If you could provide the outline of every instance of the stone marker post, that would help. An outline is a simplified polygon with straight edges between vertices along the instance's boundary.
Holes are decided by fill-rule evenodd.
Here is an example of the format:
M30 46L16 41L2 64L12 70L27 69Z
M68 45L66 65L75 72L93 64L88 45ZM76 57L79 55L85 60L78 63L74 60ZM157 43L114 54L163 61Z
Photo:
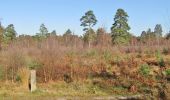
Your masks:
M31 91L32 92L36 90L36 70L29 70L31 71L30 74L30 84L31 86L30 85Z

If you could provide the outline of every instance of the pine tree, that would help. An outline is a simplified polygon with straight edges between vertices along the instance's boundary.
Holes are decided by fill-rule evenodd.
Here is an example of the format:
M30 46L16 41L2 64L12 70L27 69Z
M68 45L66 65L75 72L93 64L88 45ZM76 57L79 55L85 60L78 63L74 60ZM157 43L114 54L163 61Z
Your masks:
M89 10L91 11L86 12L84 16L82 16L81 20L80 18L81 23L81 27L82 25L84 27L83 31L85 31L84 38L85 42L88 42L89 49L91 47L91 43L94 41L96 33L95 35L95 33L93 29L92 28L95 24L96 26L97 20L93 12L94 11Z
M156 35L156 37L162 37L162 32L163 32L161 24L157 24L155 27L154 32Z
M6 29L5 28L4 37L5 41L8 42L15 39L17 34L16 32L13 24L9 24L11 25L8 25Z
M114 18L114 23L112 27L111 26L112 40L113 44L127 44L129 42L130 38L130 33L128 32L130 29L129 25L128 24L128 17L129 17L127 13L122 9L118 9Z
M40 40L46 38L48 35L48 30L43 23L42 25L41 23L39 31L40 31L40 32L36 34Z

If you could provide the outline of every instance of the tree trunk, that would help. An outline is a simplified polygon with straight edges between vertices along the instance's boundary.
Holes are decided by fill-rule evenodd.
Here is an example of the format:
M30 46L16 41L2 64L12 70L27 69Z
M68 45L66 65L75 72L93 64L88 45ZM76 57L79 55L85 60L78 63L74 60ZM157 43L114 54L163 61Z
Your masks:
M6 84L8 80L8 73L7 68L8 70L7 65L5 69L6 71L6 76L5 74L6 80Z
M89 49L91 46L91 42L89 40L88 45Z
M14 83L14 69L12 67L12 83Z
M46 73L45 69L43 68L44 77L44 81L47 82Z

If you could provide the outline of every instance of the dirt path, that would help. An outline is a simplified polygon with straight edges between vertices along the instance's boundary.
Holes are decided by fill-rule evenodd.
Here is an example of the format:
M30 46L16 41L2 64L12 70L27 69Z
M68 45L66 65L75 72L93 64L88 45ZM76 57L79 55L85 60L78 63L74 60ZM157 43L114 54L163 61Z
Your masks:
M142 97L140 95L137 95L133 96L126 97L120 96L114 96L100 97L2 97L1 100L142 100Z

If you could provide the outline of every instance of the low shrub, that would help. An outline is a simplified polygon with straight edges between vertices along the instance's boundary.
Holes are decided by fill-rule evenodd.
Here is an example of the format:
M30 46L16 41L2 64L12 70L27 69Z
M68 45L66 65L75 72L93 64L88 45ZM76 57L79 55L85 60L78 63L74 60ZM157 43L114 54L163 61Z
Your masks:
M165 67L165 63L160 51L157 50L156 53L156 55L158 62L159 67Z
M36 69L43 66L42 65L40 62L39 62L35 60L31 60L28 64L29 69L31 70Z
M160 58L158 62L160 63L158 63L160 67L165 67L165 63L163 58Z
M64 74L64 80L66 83L70 83L74 81L73 80L70 74Z
M163 48L162 54L163 52L164 55L168 55L169 53L169 49L167 48Z
M139 52L136 56L136 58L141 58L142 56Z
M87 57L93 57L98 55L98 52L94 49L87 51L85 55Z
M149 65L148 64L145 64L141 65L139 70L140 74L144 75L145 76L149 75L150 74L150 70L151 70Z
M21 82L21 78L18 74L16 77L16 81L19 82Z
M112 53L109 51L107 50L103 52L103 57L105 60L106 61L110 61L112 58Z
M120 67L120 64L122 60L120 56L116 56L114 59L113 63Z
M170 75L170 69L167 69L165 72L166 75Z

